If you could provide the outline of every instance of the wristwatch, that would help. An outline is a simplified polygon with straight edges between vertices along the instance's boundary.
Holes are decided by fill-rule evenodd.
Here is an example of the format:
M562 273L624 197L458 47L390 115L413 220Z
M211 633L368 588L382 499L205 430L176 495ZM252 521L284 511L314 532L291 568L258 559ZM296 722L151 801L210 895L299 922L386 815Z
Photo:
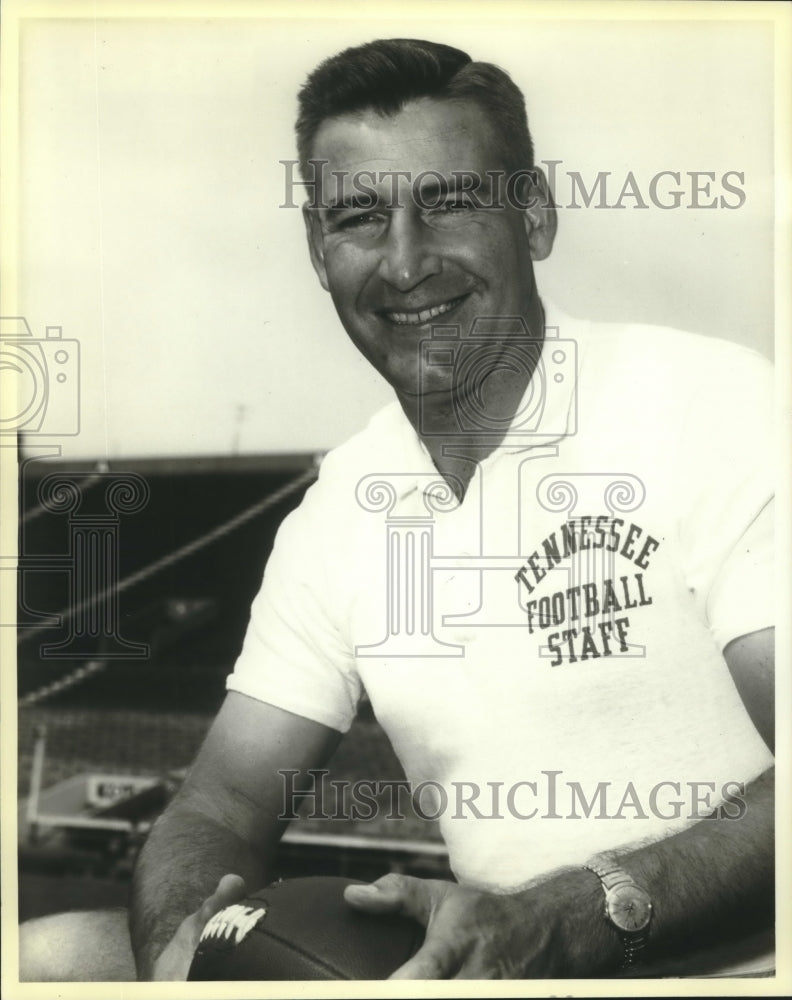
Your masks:
M648 939L652 912L652 904L648 893L634 882L631 876L619 866L610 855L600 854L588 861L583 867L593 872L600 880L605 892L604 916L619 934L624 950L621 968L629 968L638 962Z

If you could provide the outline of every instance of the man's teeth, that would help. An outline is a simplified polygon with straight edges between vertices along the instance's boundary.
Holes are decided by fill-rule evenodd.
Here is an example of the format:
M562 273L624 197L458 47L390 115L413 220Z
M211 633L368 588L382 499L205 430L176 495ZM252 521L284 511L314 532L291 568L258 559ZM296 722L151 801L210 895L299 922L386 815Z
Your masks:
M400 325L420 325L449 311L455 307L461 300L461 298L457 298L445 303L423 310L415 312L387 312L386 315L389 320Z

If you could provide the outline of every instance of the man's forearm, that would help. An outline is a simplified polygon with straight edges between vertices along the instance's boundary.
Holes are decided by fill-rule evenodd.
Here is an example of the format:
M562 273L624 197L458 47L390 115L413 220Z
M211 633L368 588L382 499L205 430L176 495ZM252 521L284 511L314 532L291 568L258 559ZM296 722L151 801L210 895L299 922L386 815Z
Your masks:
M664 840L619 855L618 862L650 896L653 903L653 917L644 956L646 963L665 963L690 957L715 945L738 941L754 932L772 927L774 910L774 769L770 769L748 786L739 809L733 803L728 808L734 818L726 818L724 811ZM594 873L583 870L563 872L544 886L556 885L544 898L545 905L552 907L553 890L564 900L565 921L564 938L568 946L569 975L609 974L617 970L621 953L617 933L604 919L604 893Z
M221 822L202 812L187 795L176 798L155 824L139 857L133 881L130 914L130 933L140 978L150 979L154 962L171 939L182 920L197 909L212 892L223 875L233 873L243 877L249 890L259 888L265 881L265 851L253 850L249 844Z
M321 766L336 747L341 733L242 694L229 692L181 789L153 828L136 866L130 915L131 936L140 978L151 978L156 960L167 950L155 973L164 978L184 978L197 940L205 914L198 909L227 905L225 899L243 886L217 886L224 875L241 875L249 892L266 884L269 866L286 823L278 819L284 801L279 769L290 766L308 769ZM176 935L185 920L189 926Z

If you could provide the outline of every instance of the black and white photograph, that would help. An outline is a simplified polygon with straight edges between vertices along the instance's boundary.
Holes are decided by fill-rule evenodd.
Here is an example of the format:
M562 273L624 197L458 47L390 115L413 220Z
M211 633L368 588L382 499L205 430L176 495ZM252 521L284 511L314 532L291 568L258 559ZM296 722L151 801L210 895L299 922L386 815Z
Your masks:
M363 4L15 2L3 4L0 352L3 990L7 996L107 996L112 984L152 984L142 996L331 996L337 979L364 995L769 995L789 991L790 970L790 729L790 611L790 7L772 3L443 3Z

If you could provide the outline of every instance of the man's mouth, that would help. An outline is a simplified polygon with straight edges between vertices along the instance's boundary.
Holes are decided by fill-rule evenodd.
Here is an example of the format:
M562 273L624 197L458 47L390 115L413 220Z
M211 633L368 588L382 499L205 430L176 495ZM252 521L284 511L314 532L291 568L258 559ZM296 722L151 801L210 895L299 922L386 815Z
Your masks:
M439 304L417 311L398 311L382 310L381 315L393 324L407 326L420 326L455 309L468 295L466 294Z

